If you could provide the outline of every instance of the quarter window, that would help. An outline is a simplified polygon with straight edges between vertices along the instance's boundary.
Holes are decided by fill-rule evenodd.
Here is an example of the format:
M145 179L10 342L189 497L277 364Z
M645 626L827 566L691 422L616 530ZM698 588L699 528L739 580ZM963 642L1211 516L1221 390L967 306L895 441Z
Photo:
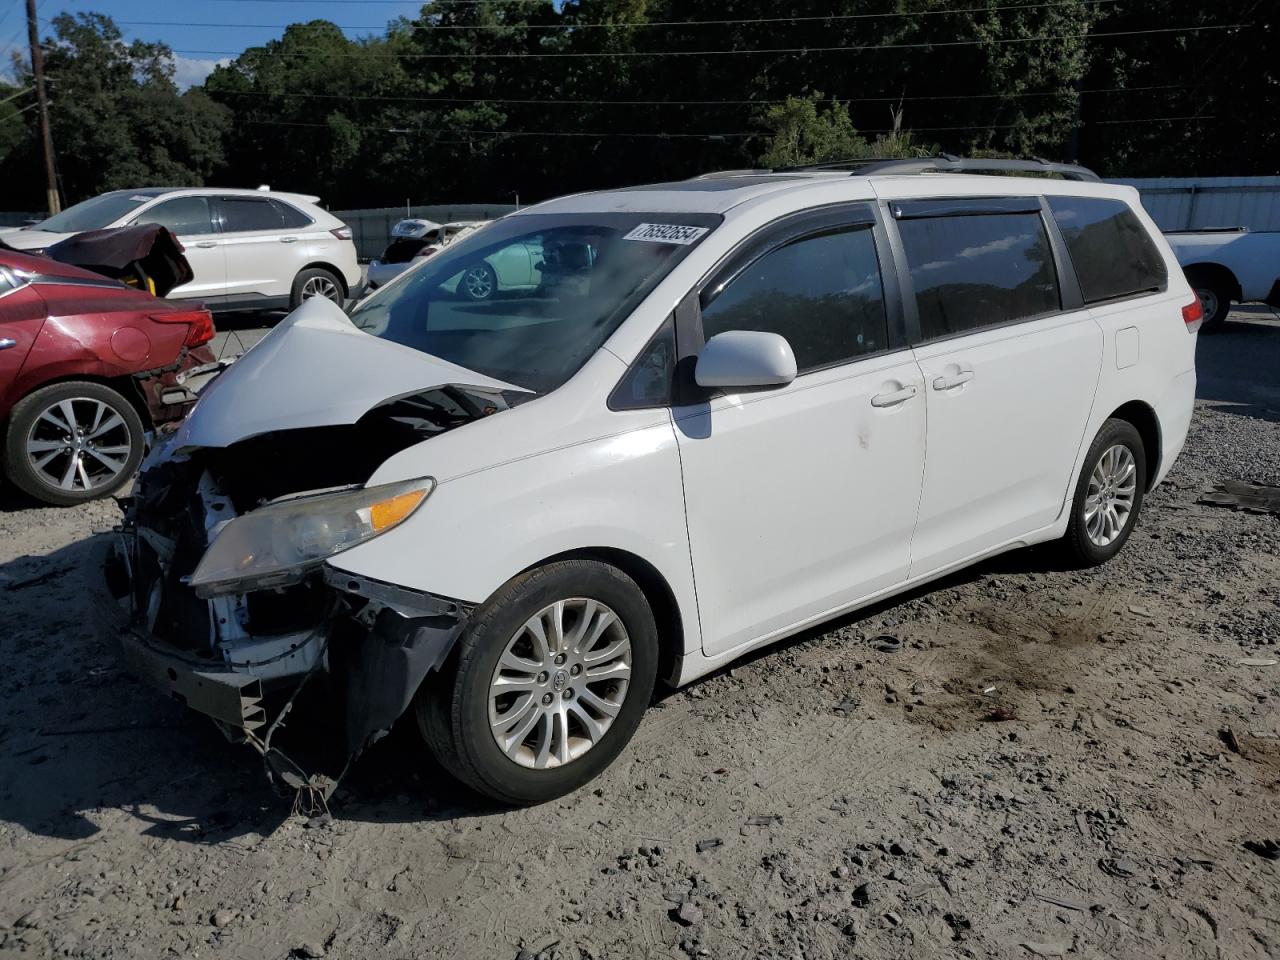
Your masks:
M311 218L293 206L273 198L268 200L281 216L283 225L287 230L309 226L314 222Z
M165 227L177 235L195 235L212 233L214 228L211 220L208 199L202 196L176 198L164 201L143 212L133 223L138 224L157 224Z
M223 231L230 232L276 230L284 229L284 221L279 211L266 198L224 197L221 201L223 216Z
M1086 303L1094 303L1164 289L1167 283L1167 273L1163 259L1143 225L1126 203L1116 200L1080 197L1049 197L1048 202L1065 241Z
M918 308L922 340L939 339L986 327L1045 315L1061 308L1060 292L1048 237L1038 213L935 217L901 220L898 225Z
M887 348L888 342L887 322L880 271L872 232L869 226L808 237L788 244L755 261L727 285L722 292L702 308L702 326L706 339L729 330L751 330L777 333L785 338L793 349L800 372L840 363Z

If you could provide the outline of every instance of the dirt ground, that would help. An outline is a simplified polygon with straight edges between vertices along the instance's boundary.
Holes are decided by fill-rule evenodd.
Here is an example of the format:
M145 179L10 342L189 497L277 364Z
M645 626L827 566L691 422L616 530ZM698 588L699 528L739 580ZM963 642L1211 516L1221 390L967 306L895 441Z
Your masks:
M1280 519L1196 503L1208 485L1231 478L1280 485L1280 321L1254 310L1235 314L1223 335L1200 340L1201 398L1189 445L1120 557L1094 572L1061 571L1044 550L1010 554L910 596L800 636L657 702L621 759L595 784L559 802L519 812L489 808L447 782L406 727L376 745L345 782L328 817L300 817L270 791L253 754L122 672L115 637L94 620L89 556L117 519L113 503L45 510L0 492L0 956L79 957L604 958L1200 957L1233 960L1280 956L1280 862L1263 856L1280 823ZM897 653L875 648L882 633L902 639Z

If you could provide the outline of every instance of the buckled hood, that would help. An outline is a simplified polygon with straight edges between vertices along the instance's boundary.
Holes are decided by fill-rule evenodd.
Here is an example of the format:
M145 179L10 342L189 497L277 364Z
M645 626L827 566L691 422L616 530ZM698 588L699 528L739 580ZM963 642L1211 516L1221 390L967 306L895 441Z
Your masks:
M176 433L170 451L193 447L223 447L266 432L354 423L374 407L392 399L451 384L484 392L529 392L524 388L499 381L408 347L360 331L335 303L317 296L306 301L203 390L195 408Z

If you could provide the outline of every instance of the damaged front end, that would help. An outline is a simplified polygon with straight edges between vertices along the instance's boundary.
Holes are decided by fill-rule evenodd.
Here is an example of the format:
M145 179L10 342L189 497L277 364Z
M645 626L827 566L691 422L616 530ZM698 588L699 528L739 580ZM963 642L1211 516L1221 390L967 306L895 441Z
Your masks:
M253 515L229 492L239 484L222 473L228 451L202 451L185 459L168 461L144 473L128 501L117 547L107 577L130 614L123 650L131 670L179 702L211 717L230 739L250 744L266 758L269 773L288 787L316 789L325 797L337 779L309 777L272 743L302 686L318 678L329 699L341 707L342 752L350 761L389 728L409 706L424 677L443 663L471 613L467 604L334 570L320 559L244 580L202 581L197 574L212 545L236 520ZM327 499L322 496L277 498L258 510Z
M337 781L305 774L272 743L303 685L324 686L327 718L339 707L344 766L388 729L408 707L424 677L443 663L470 616L470 604L335 570L326 561L349 548L390 531L425 504L436 484L429 476L370 485L370 478L394 456L431 438L495 414L532 395L528 391L363 333L333 304L313 297L202 391L194 412L148 456L126 506L117 549L107 571L112 591L130 613L124 652L133 670L173 698L214 719L226 735L257 748L275 780L326 795Z

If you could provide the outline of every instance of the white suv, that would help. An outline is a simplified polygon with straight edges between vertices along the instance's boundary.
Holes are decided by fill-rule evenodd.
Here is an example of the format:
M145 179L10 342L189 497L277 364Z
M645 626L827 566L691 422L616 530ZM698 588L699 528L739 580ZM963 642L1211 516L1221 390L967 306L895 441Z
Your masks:
M520 211L443 250L345 315L327 302L306 303L207 389L188 421L145 464L121 541L134 627L125 648L135 670L259 748L279 771L264 696L326 673L346 714L347 751L355 755L409 709L439 761L475 789L506 802L541 802L588 782L616 757L638 726L657 679L683 685L758 647L1009 549L1055 540L1077 564L1104 563L1126 543L1148 491L1166 475L1183 445L1192 413L1198 301L1132 188L1104 185L1079 167L939 158L861 168L719 176L562 198ZM541 290L473 302L456 290L462 272L516 244L549 251ZM990 167L1064 174L1063 179L963 175Z
M176 234L195 275L193 281L170 292L167 299L199 300L214 311L293 308L309 297L322 296L341 305L361 290L361 273L350 228L316 205L317 197L270 191L208 188L142 188L111 192L86 200L30 227L0 232L0 240L20 250L38 251L72 235L87 231L137 224L161 224Z

